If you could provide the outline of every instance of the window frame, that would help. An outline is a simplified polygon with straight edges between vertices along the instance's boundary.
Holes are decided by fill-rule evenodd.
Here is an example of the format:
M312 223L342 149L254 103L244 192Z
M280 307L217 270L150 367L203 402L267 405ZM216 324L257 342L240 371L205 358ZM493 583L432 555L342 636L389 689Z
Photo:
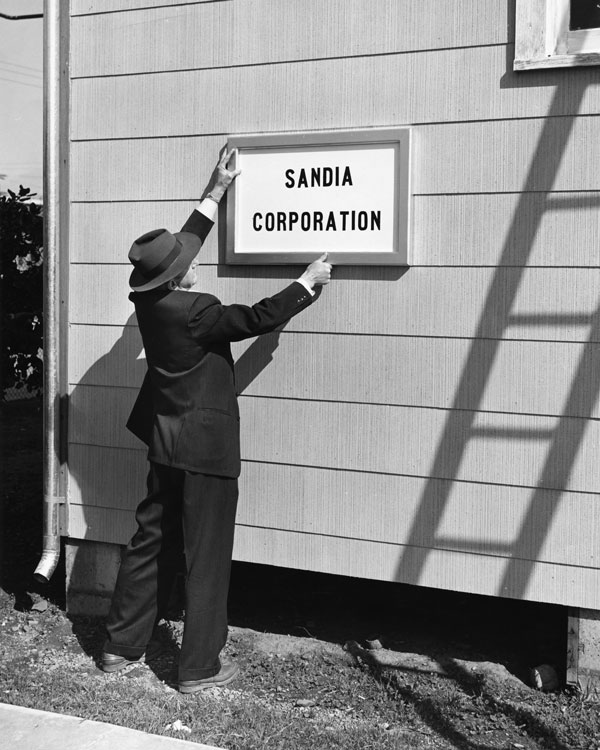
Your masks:
M513 70L518 71L534 69L600 65L600 28L585 29L573 31L569 30L570 0L516 0L515 51Z

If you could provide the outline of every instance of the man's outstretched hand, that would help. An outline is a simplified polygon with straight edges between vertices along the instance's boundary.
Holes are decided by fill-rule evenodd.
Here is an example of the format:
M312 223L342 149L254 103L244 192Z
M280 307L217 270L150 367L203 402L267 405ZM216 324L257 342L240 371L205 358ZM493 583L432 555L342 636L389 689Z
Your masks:
M229 187L241 172L241 169L229 169L227 165L236 152L236 148L229 151L225 151L219 160L211 178L211 187L209 191L211 197L218 203Z
M301 278L303 278L311 287L329 284L331 278L332 264L327 262L328 253L326 251L322 256L307 267Z

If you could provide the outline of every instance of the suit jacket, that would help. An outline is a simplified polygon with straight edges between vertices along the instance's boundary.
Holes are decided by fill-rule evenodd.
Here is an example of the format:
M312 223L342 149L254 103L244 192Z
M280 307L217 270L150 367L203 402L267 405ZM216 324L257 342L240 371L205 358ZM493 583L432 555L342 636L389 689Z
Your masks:
M311 304L316 299L300 283L294 282L280 292L253 305L223 305L218 298L210 294L184 291L155 290L131 293L129 297L134 304L147 359L148 370L127 424L128 429L149 446L148 459L157 463L191 471L237 478L240 472L239 414L234 379L234 366L229 343L271 331ZM195 210L181 231L192 231L204 240L214 223Z

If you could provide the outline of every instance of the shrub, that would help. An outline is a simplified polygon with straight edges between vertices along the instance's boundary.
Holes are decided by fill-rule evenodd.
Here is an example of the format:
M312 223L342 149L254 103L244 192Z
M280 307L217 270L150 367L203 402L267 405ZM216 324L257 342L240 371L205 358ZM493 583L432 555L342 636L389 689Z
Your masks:
M21 185L17 194L9 189L7 195L0 195L0 264L1 350L0 390L3 398L6 388L25 388L29 391L39 391L42 386L42 358L43 272L43 225L42 206L32 200L37 195Z

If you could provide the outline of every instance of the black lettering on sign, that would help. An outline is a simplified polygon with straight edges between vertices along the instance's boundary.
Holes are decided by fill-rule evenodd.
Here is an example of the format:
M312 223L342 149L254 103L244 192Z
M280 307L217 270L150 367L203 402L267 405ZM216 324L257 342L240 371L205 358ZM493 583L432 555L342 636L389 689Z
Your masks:
M334 167L324 166L326 167L313 167L308 170L301 168L296 179L296 171L292 168L285 170L285 180L284 184L286 188L303 188L352 186L353 182L350 167L348 166L342 167L338 166Z
M261 213L257 212L252 215L252 226L254 231L281 232L291 232L298 229L304 232L313 231L361 231L381 231L381 210L360 211L352 210L341 210L337 211L329 211L325 214L321 211L304 211L300 214L296 211L282 211Z

